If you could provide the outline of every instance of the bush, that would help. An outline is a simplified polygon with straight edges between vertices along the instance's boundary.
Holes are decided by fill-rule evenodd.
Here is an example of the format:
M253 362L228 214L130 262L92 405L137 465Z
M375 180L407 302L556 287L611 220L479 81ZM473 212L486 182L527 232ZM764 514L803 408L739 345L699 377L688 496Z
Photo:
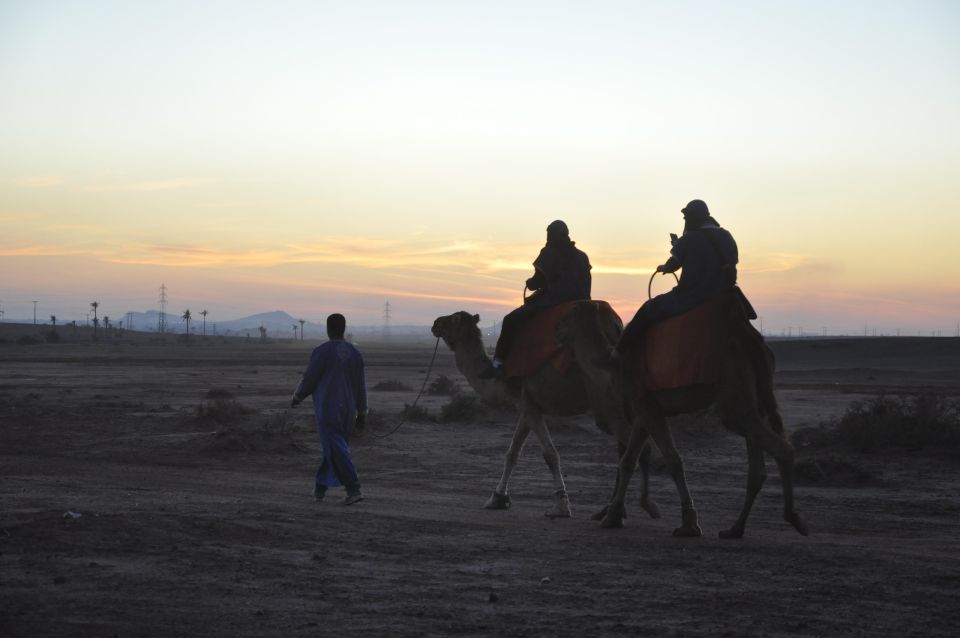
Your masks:
M44 332L44 340L48 343L60 343L61 339L60 335L55 329Z
M403 409L400 412L400 417L405 421L428 421L433 420L428 411L424 408L418 405L410 406L412 405L405 404Z
M398 380L385 380L377 383L372 389L382 391L412 391L412 388L406 384Z
M428 385L428 394L435 395L455 395L459 393L459 385L452 379L445 375L441 375Z
M919 450L929 446L935 446L939 449L955 450L960 447L960 401L947 399L939 395L927 394L913 397L888 397L882 395L866 401L854 402L843 416L824 427L808 431L800 431L795 434L794 440L798 447L821 447L835 443L845 444L863 452L872 452L889 447L898 447L910 450Z
M441 407L441 420L444 422L467 422L473 420L485 412L480 402L476 396L463 394L455 394L447 404Z
M282 435L288 435L298 431L293 419L289 416L287 410L276 413L267 417L266 421L263 422L262 429L266 434L275 436Z
M212 388L206 394L197 409L197 415L201 418L210 419L221 425L231 425L237 418L250 413L249 409L237 402L230 391L220 388Z
M32 335L22 335L17 338L16 343L20 345L36 345L42 342L38 338Z

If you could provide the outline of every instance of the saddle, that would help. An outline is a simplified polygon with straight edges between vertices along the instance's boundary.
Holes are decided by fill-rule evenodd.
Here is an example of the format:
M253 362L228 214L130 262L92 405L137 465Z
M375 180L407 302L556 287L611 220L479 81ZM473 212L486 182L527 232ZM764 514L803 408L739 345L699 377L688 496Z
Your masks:
M640 341L626 356L625 362L628 378L632 379L637 396L656 391L669 390L691 386L714 386L719 381L723 354L730 337L746 335L753 341L763 338L748 321L756 316L751 305L738 287L733 291L714 298L687 312L661 321L648 328Z
M504 369L506 377L524 377L533 375L544 365L549 364L562 373L566 373L574 362L572 349L557 342L555 334L558 322L579 301L570 301L546 308L524 323L518 331L504 364ZM594 300L601 315L608 315L613 317L622 325L620 318L606 301Z

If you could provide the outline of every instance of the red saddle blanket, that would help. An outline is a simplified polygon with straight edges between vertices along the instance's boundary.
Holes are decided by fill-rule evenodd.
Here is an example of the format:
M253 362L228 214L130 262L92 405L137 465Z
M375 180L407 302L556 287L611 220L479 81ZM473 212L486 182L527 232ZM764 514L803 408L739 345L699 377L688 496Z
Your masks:
M558 322L578 301L564 303L544 309L522 325L518 331L504 365L506 377L523 377L532 375L544 365L548 363L561 372L565 372L572 366L573 354L571 349L558 343L555 335ZM612 315L619 322L620 318L610 305L605 301L593 300L602 315Z
M648 328L641 342L626 356L627 374L632 378L635 390L641 395L650 391L666 390L701 384L714 385L719 380L723 351L738 322L748 323L748 311L744 306L740 295L731 293L713 299L683 314L663 320Z

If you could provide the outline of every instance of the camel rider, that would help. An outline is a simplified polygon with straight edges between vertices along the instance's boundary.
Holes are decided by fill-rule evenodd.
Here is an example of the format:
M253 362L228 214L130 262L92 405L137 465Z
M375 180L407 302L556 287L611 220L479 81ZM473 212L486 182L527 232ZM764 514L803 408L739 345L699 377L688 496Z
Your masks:
M492 364L480 374L481 378L495 378L503 375L502 365L508 354L512 343L521 325L545 308L569 301L590 299L592 281L590 272L591 266L587 255L575 247L575 242L570 240L568 227L563 221L555 220L547 228L547 240L533 264L535 269L534 275L526 281L527 288L535 292L524 299L524 305L512 311L504 317Z
M705 202L695 198L682 209L685 221L682 237L671 236L673 245L670 258L663 264L657 267L657 272L672 273L682 268L678 285L668 292L657 296L644 303L624 330L615 348L608 357L597 360L602 365L616 365L620 356L638 342L647 328L658 321L681 314L733 288L737 280L738 249L733 237L727 230L723 229L711 215Z

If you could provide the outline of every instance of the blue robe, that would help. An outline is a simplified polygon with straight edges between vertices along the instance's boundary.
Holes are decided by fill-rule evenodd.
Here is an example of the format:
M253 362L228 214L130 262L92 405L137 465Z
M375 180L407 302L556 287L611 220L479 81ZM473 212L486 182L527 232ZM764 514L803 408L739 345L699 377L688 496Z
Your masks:
M331 340L313 350L310 361L295 394L300 400L312 394L319 435L323 451L323 458L316 475L316 485L321 489L345 485L350 493L359 491L359 476L350 456L349 439L358 412L367 412L367 401L363 359L359 351L351 344L342 340Z

